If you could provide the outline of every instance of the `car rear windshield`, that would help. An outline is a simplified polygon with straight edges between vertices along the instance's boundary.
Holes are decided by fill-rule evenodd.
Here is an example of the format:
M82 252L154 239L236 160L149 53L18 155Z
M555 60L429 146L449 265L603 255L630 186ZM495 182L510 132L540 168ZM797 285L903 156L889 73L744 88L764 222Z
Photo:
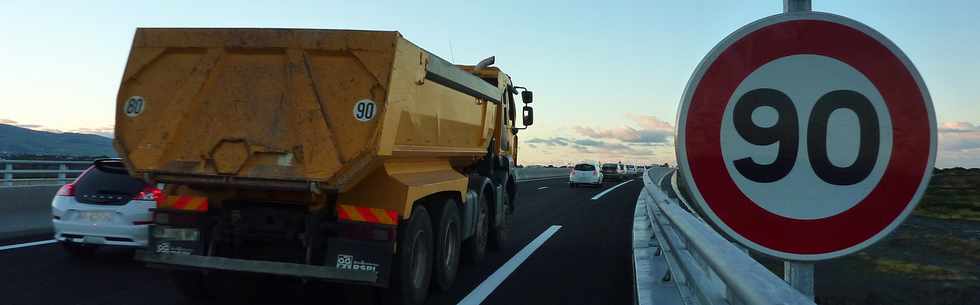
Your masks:
M140 192L144 186L144 182L129 176L121 162L101 162L99 166L92 165L75 183L75 188L77 199L82 202L91 203L124 203L129 201L132 197Z
M589 164L577 164L574 168L575 170L582 171L591 171L595 170L595 167L593 165Z
M605 164L601 167L605 170L615 170L617 169L617 165L615 164Z

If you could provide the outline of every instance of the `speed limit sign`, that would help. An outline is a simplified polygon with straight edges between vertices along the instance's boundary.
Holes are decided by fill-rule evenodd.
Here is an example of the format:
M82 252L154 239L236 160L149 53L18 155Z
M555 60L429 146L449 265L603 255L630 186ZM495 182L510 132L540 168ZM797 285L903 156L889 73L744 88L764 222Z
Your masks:
M912 212L928 184L936 153L936 125L932 104L924 82L908 58L895 45L878 32L854 20L828 13L777 14L746 25L723 40L699 64L685 89L677 122L677 155L680 168L695 200L712 222L731 238L756 251L788 260L820 260L842 256L867 247L891 232Z

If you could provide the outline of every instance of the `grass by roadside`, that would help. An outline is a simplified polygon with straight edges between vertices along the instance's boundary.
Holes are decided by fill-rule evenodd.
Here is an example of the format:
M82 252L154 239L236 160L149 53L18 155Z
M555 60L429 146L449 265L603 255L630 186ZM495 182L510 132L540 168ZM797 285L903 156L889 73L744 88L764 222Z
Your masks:
M941 219L956 219L976 221L980 221L980 169L950 168L952 169L935 169L929 186L915 213L922 216Z

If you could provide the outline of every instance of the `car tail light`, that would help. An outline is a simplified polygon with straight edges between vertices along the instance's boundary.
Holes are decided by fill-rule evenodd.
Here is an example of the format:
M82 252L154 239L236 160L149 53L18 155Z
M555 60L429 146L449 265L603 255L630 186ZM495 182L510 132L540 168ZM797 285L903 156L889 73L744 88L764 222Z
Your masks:
M142 191L137 194L133 199L136 200L154 201L158 201L163 198L163 194L161 190L155 187L151 186L145 186Z
M56 196L74 196L75 194L75 188L74 183L69 183L64 185L57 191Z

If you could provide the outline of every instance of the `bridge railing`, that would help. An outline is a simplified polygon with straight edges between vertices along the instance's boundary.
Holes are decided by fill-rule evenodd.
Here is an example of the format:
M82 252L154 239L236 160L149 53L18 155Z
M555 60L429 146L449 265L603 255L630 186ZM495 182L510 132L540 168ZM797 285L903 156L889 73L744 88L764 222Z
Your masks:
M651 171L644 175L644 189L639 196L634 217L634 272L636 276L636 300L638 305L663 304L705 305L714 304L814 304L812 300L795 289L753 259L746 251L725 239L700 218L690 212L690 207L685 208L684 203L677 200L670 186L663 183L675 172L654 176ZM677 289L664 289L665 286L673 286Z
M62 185L70 182L81 173L93 161L52 161L30 160L0 160L0 187L31 186L39 186Z

